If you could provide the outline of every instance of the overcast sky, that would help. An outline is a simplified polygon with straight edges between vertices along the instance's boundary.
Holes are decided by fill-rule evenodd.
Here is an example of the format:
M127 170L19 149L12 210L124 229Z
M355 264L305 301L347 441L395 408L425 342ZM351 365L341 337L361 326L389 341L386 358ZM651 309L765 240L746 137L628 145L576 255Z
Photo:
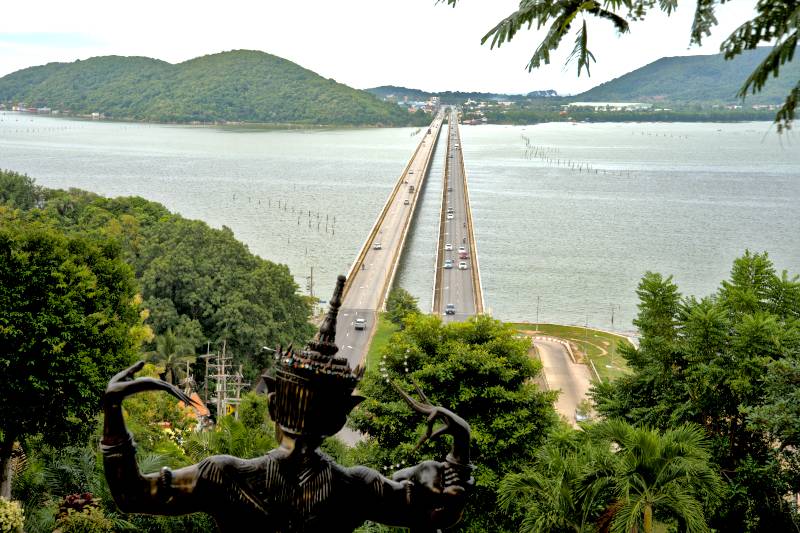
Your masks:
M158 0L117 1L101 0L26 0L18 10L6 8L0 18L0 75L47 62L68 62L100 55L132 55L153 57L175 63L203 55L233 49L257 49L289 59L328 78L362 89L380 85L399 85L433 91L450 90L525 93L532 90L555 89L561 94L575 94L666 56L717 53L721 41L741 23L752 17L755 0L736 0L717 8L719 24L702 48L688 46L691 20L696 3L684 0L672 17L654 13L644 22L632 25L632 33L618 37L609 23L590 18L589 41L598 63L592 65L592 77L577 77L575 64L564 68L564 60L572 49L573 38L566 39L550 66L528 74L525 67L540 37L533 31L518 33L513 42L494 50L480 43L481 36L519 5L518 0L462 0L456 9L432 0L249 0Z

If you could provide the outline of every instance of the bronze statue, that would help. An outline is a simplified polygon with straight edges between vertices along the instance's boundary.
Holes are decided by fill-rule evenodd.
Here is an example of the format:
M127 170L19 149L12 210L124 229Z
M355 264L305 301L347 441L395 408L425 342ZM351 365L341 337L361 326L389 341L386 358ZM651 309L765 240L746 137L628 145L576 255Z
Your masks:
M471 483L469 460L469 425L449 410L429 404L423 394L420 403L398 389L412 408L428 416L428 431L421 441L447 433L453 436L453 445L444 462L430 460L399 471L389 479L366 467L342 468L318 449L324 438L340 431L350 410L364 399L352 394L364 370L359 366L353 371L345 358L336 357L335 332L345 277L339 276L329 312L316 337L301 351L277 350L277 373L268 379L269 414L275 422L279 447L260 458L246 460L228 456L212 456L195 465L175 470L164 468L159 473L142 474L136 464L134 440L124 424L121 405L124 398L141 391L165 390L188 404L192 401L173 385L153 378L132 378L143 366L142 361L112 377L104 397L104 432L101 444L107 481L118 507L125 512L170 515L205 512L214 517L221 531L242 531L253 528L276 533L313 532L350 532L367 520L428 533L454 525L460 518ZM445 424L434 430L437 420Z

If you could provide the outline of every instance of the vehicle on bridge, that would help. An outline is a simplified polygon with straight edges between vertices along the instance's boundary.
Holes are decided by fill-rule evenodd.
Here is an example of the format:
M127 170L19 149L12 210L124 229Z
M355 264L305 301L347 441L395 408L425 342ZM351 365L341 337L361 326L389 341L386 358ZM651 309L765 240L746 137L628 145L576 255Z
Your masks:
M376 250L381 250L382 248L382 246L380 242L375 242L373 245L373 249Z
M451 303L447 303L449 304L446 304L445 313L447 315L455 315L456 312L455 305Z
M447 219L450 220L454 219L454 214L452 213L448 213L447 215Z
M458 267L461 270L465 270L468 268L467 263L466 261L460 261Z
M443 267L445 269L452 269L453 267L453 260L451 259L447 259L444 264Z
M357 330L365 330L366 328L366 319L362 318L357 318L354 323L354 329Z
M408 199L405 199L404 201L404 205L409 205L410 203Z
M409 190L407 191L411 194L413 194L415 189L413 184L411 185L409 185Z
M445 251L452 251L453 249L453 247L451 243L446 243L445 246Z

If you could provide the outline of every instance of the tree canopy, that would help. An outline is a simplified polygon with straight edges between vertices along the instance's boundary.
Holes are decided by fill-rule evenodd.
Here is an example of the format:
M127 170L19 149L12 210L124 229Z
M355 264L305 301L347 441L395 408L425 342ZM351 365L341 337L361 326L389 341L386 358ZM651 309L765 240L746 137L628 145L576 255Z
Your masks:
M588 76L595 58L589 47L587 17L609 20L619 34L628 32L631 24L641 20L651 11L658 9L670 15L677 7L679 0L521 0L518 9L499 22L482 37L481 43L489 42L492 49L512 40L519 31L525 28L546 29L545 36L535 50L528 64L528 71L550 63L550 53L560 47L563 39L577 27L574 47L567 61L577 61L578 76L584 68ZM756 14L753 19L746 21L721 44L725 59L733 59L747 50L754 50L761 44L772 46L772 50L742 82L737 95L743 98L749 94L760 92L770 77L777 76L784 65L792 61L800 36L800 4L795 0L759 0L755 5ZM696 8L689 39L690 43L699 45L717 23L715 9L726 0L695 0ZM786 97L783 105L775 117L779 130L791 127L800 93L800 79ZM436 0L455 6L459 0Z
M122 260L119 247L111 243L64 235L40 224L17 221L14 225L4 225L0 230L0 330L0 368L3 376L0 391L0 471L3 475L3 496L10 495L6 469L14 441L28 435L41 434L47 443L64 445L87 435L99 405L100 396L112 374L132 361L136 336L131 332L140 322L132 271Z
M729 280L723 281L717 293L704 298L682 297L671 278L648 272L639 285L639 313L635 323L641 333L640 348L626 347L620 350L634 373L593 389L597 410L603 415L666 430L687 423L696 423L704 429L710 441L711 459L726 479L721 505L709 524L719 530L761 531L794 529L800 522L800 516L785 498L787 494L800 491L800 459L796 445L800 412L795 405L800 349L800 281L785 272L778 276L767 254L748 253L734 262Z
M444 458L448 447L442 442L428 443L419 452L413 453L414 445L422 434L425 420L409 410L384 375L396 381L407 390L413 391L413 383L418 384L432 403L448 408L466 419L472 429L472 459L475 466L475 493L470 498L461 529L465 531L511 531L514 523L496 507L497 489L501 478L508 473L516 471L533 458L535 451L557 419L552 403L555 393L540 391L532 380L540 371L540 365L528 356L529 340L516 338L509 327L486 316L477 317L467 322L443 324L439 317L412 313L405 321L405 329L395 334L382 355L381 368L369 370L358 389L368 398L353 415L353 426L371 437L358 459L382 471L430 457Z

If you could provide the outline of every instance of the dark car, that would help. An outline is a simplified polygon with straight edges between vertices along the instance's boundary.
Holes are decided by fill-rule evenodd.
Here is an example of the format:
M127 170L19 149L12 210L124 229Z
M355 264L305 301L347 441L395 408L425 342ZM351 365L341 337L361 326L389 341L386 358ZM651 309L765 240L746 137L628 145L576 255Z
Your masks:
M447 303L446 306L445 310L445 314L450 315L455 315L456 312L455 305L451 303Z

